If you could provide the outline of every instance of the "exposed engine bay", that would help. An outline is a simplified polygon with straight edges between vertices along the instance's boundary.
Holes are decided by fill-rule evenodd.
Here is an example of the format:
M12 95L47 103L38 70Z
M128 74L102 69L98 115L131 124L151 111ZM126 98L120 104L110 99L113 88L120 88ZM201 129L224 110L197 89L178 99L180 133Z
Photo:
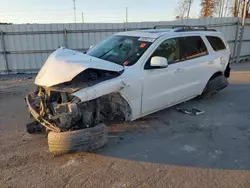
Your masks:
M82 102L79 98L71 94L81 89L89 87L112 78L118 77L121 73L117 72L92 69L88 69L82 72L69 82L62 83L51 87L38 86L36 91L28 94L26 97L26 102L32 115L35 119L49 130L59 132L82 129L94 126L101 122L109 120L120 120L125 121L130 120L131 113L131 109L126 100L117 93L108 94L89 101Z

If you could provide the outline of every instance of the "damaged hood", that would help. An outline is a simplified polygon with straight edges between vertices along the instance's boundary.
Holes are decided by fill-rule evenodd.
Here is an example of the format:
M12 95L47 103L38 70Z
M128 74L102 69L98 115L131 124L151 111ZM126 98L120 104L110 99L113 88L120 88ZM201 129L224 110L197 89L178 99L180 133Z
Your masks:
M51 54L39 72L35 80L35 84L42 86L48 86L47 87L70 81L76 76L80 73L89 68L110 71L119 72L123 70L123 66L107 61L87 55L80 52L64 48L61 47Z

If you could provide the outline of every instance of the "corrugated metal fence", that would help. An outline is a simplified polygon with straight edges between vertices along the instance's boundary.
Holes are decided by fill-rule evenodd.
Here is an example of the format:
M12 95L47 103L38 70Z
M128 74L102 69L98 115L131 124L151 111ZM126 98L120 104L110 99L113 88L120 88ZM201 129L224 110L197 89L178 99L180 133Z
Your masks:
M156 22L124 23L88 23L80 24L82 23L74 24L32 24L10 25L0 25L0 74L13 73L27 73L38 72L50 53L60 46L64 46L75 50L84 51L89 48L89 46L94 45L114 33L126 30L134 30L138 29L151 28L157 25L175 25L179 24L192 25L204 25L222 32L229 44L232 54L232 60L236 59L236 57L242 58L250 56L250 20L248 20L244 32L242 39L242 45L240 41L241 29L241 20L238 18L204 18L200 19L183 20L164 22Z

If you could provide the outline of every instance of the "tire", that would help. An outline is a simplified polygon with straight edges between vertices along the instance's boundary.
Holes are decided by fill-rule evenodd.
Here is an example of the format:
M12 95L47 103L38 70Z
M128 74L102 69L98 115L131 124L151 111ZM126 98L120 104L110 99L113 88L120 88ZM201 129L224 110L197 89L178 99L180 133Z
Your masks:
M206 98L210 97L210 96L215 94L219 91L223 89L229 85L227 84L229 84L227 79L224 75L220 75L210 80L209 81L206 86L203 92L200 97L201 98L205 99Z
M107 143L107 132L106 125L104 124L98 124L97 126L80 130L64 132L57 133L52 131L48 133L48 139L49 151L57 155L62 154L64 154L79 151L85 152L88 151L92 151L103 146Z

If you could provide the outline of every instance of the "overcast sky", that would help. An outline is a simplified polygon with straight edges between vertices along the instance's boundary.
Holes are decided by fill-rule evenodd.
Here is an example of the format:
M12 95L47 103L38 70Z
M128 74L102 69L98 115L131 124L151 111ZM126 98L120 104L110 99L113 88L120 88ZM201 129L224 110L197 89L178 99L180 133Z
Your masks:
M76 0L76 12L77 22L81 22L81 16L83 11L85 22L125 22L125 17L126 7L128 7L128 21L132 22L143 21L159 21L172 20L175 18L177 9L177 0ZM74 22L73 0L1 0L0 13L0 22L23 23L67 23ZM200 0L194 0L191 11L191 17L197 17L199 14L199 8Z

